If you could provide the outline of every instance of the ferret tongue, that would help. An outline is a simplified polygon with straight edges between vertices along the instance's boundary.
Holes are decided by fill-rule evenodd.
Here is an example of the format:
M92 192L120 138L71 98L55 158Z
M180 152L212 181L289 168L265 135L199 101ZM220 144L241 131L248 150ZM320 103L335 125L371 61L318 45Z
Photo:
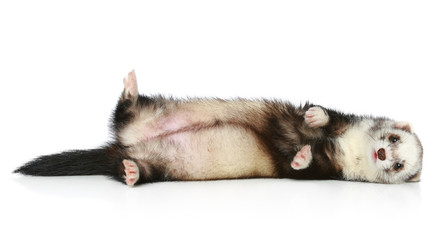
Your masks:
M375 151L373 151L373 155L375 162L377 159L377 152Z

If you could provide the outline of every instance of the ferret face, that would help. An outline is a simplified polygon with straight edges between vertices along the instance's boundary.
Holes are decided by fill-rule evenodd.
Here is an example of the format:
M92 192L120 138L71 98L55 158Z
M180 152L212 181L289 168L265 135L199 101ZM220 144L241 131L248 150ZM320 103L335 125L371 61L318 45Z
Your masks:
M370 157L371 163L374 167L376 171L376 181L384 183L393 183L412 182L419 181L421 172L423 150L420 142L417 136L412 131L410 124L402 122L391 122L389 121L382 124L382 127L370 131L369 136L374 140L371 142Z

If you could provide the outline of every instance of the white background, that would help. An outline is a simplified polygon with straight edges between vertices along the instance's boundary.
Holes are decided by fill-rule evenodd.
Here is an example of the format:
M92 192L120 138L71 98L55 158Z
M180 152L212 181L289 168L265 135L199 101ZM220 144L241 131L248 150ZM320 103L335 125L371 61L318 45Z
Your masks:
M161 239L299 239L335 238L354 239L423 239L427 236L444 239L445 194L445 88L442 81L446 80L446 9L444 1L230 1L166 1L0 1L1 162L0 239L7 239ZM329 181L303 181L268 179L203 182L182 182L160 183L131 188L101 176L42 178L10 174L14 169L36 156L71 149L93 148L110 139L107 126L110 114L122 89L122 78L132 69L136 70L140 92L169 94L174 96L271 97L289 100L297 104L308 100L328 107L359 114L385 115L398 120L409 120L424 144L425 153L422 183L390 185Z

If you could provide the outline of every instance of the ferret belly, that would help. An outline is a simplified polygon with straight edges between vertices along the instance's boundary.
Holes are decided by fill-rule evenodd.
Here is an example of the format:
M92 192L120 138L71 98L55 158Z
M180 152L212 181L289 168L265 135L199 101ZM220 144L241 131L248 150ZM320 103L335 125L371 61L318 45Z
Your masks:
M155 166L159 166L164 170L167 177L180 180L199 180L222 179L244 178L255 177L274 177L275 173L273 162L256 137L251 131L240 127L228 125L229 126L219 126L206 128L194 131L192 130L173 133L169 135L153 139L140 144L130 155L143 162L147 161Z

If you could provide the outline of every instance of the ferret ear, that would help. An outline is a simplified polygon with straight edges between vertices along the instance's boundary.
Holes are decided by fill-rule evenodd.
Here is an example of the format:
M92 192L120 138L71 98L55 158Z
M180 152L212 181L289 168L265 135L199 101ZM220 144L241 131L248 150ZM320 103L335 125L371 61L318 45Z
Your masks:
M421 178L421 172L419 172L417 173L408 179L407 182L420 182Z
M408 122L397 122L393 124L393 127L397 129L403 130L408 132L410 133L414 132L412 131L412 127L411 124Z

